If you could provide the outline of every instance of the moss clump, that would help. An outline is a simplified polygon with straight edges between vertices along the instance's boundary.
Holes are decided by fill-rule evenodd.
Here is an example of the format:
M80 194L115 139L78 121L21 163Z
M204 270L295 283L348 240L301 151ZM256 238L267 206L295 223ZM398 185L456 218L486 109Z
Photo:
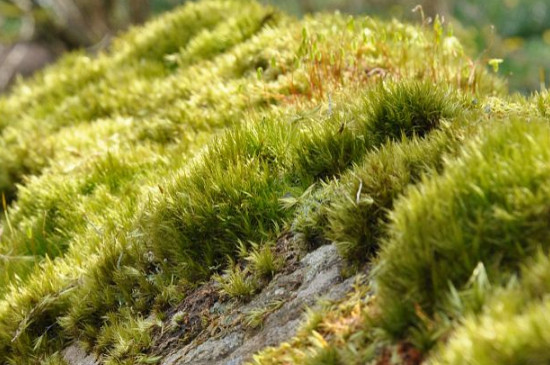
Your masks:
M385 234L385 224L395 201L410 186L431 175L437 175L442 168L444 155L452 153L457 148L458 142L449 131L445 132L437 131L423 138L405 139L401 142L389 142L366 156L363 162L352 169L338 182L337 192L328 209L327 218L326 236L337 245L342 255L352 261L360 263L377 253L380 241Z
M548 339L546 327L547 317L545 313L548 309L547 295L549 291L548 282L550 263L548 255L540 251L534 257L525 261L521 268L520 275L511 280L507 287L497 289L495 294L491 297L479 315L469 315L453 334L446 348L441 347L437 349L431 360L433 364L455 364L475 361L481 364L488 364L496 361L500 364L543 363L548 361Z
M491 133L485 133L468 144L457 158L448 165L443 175L430 180L408 191L407 197L399 201L392 214L388 242L384 244L375 273L383 314L384 327L395 336L402 336L405 331L419 321L419 309L427 315L433 315L444 305L451 284L460 290L466 285L478 263L482 262L486 268L491 282L504 284L510 273L517 271L523 260L545 246L545 239L548 235L547 216L549 193L546 188L549 172L545 167L550 156L545 151L550 141L547 121L527 123L521 120L513 120L493 127Z
M369 121L368 134L378 143L382 143L387 139L398 139L404 136L411 137L415 135L421 137L439 126L442 122L455 116L461 109L453 90L442 86L436 87L431 83L406 82L393 85L382 85L369 95L370 107L367 111Z
M338 15L316 15L300 21L253 2L215 1L193 2L118 38L109 51L92 58L83 54L72 54L30 80L17 84L12 93L0 99L0 191L8 198L2 208L0 251L0 358L11 364L63 361L58 353L73 340L103 356L105 363L154 362L146 354L155 324L148 320L181 300L188 291L226 268L225 264L253 246L248 261L253 274L267 281L279 267L267 244L287 228L310 245L334 241L345 256L361 266L382 250L376 261L377 300L388 305L378 315L357 296L333 310L356 322L338 333L339 319L333 317L324 333L303 330L316 349L289 357L298 361L351 362L372 356L381 336L377 326L399 338L409 338L418 318L410 309L418 303L428 319L452 292L442 283L453 282L459 299L468 296L461 286L481 259L491 276L501 269L512 277L521 259L529 257L545 234L540 221L544 213L544 161L545 152L528 141L546 142L542 120L525 127L506 119L512 114L535 120L547 117L547 92L528 100L502 97L502 82L470 62L457 39L437 22L435 28ZM435 251L422 245L435 242L463 260L433 269L446 275L424 287L419 274L433 263L424 253ZM445 241L444 225L457 216L453 232L489 243L470 252L462 240ZM461 199L473 199L471 205L436 216L439 226L434 228L427 208L460 207ZM426 242L413 236L422 222L435 238ZM520 156L503 147L505 139L531 151ZM490 142L487 123L501 124L498 140ZM228 292L246 275L234 268ZM233 295L246 298L254 289L244 283ZM356 330L364 333L353 338L354 350L340 350ZM514 236L526 231L529 243L517 246ZM504 172L518 173L517 180L493 172L500 163ZM395 291L408 293L400 304L390 302ZM503 225L502 231L485 226L480 218ZM386 279L394 272L400 276L395 287ZM410 249L419 254L393 259ZM432 190L433 203L419 195ZM402 241L405 230L411 230L410 241ZM397 322L387 313L404 313ZM463 139L474 139L462 150ZM467 171L464 160L475 165Z

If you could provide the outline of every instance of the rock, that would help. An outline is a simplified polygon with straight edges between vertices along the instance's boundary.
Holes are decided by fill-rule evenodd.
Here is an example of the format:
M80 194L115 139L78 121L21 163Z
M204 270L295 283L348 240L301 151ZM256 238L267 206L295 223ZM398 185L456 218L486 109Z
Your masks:
M353 277L343 282L341 276L342 261L334 245L325 245L306 255L300 262L293 271L276 275L267 286L248 303L235 305L224 314L224 318L233 318L233 323L217 338L210 338L200 344L191 343L183 348L177 349L162 360L161 365L179 365L196 364L227 365L240 364L250 359L254 353L267 346L275 346L294 336L301 322L304 307L313 305L320 296L327 295L332 300L340 299L350 291L353 283ZM265 318L263 325L259 330L253 330L244 325L242 319L252 310L265 307L277 300L284 301L283 305ZM218 304L213 306L219 308L224 306Z
M235 302L220 297L212 281L201 286L188 295L178 307L170 310L164 323L166 330L154 335L154 342L149 355L162 356L161 365L235 365L250 360L253 354L267 346L275 346L294 336L302 320L302 315L306 306L313 306L320 297L330 300L342 299L352 288L354 277L343 281L341 274L343 262L334 245L324 245L299 260L297 252L287 253L285 269L274 277L264 288L247 303ZM87 355L75 344L64 350L64 357L69 365L98 365L96 358ZM261 328L252 328L246 324L246 319L253 311L266 310ZM171 320L176 315L180 318L179 322Z
M210 339L194 348L191 348L187 353L183 354L177 352L165 358L162 364L212 364L214 360L225 357L232 352L238 347L242 345L244 334L237 332L233 332L228 335L218 339Z
M67 348L62 352L63 359L70 365L100 365L96 357L90 354L88 354L81 348L77 344L73 344Z

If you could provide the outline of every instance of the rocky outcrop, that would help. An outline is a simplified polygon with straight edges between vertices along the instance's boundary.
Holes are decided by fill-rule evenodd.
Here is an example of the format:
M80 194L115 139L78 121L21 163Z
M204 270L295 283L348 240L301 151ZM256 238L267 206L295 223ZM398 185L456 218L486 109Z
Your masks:
M160 331L155 335L154 345L151 349L151 355L160 357L162 365L206 364L211 365L227 365L240 364L251 359L253 354L264 347L277 345L295 335L301 321L304 309L308 306L314 306L318 299L336 300L345 296L351 289L354 277L344 280L341 273L343 262L334 245L325 245L318 248L299 259L296 252L292 251L287 252L285 269L279 273L256 295L248 303L236 302L219 296L215 282L206 283L193 292L176 308L169 313ZM95 365L101 362L73 345L64 351L64 358L71 365ZM252 318L259 318L261 323L252 323Z

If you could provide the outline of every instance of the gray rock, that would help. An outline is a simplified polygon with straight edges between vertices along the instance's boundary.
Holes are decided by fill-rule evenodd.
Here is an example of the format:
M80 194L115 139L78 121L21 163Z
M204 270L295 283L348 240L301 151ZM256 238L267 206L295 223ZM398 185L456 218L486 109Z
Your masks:
M164 358L162 365L206 364L219 365L231 365L240 364L250 359L254 353L268 346L275 346L294 336L302 320L303 311L305 307L314 305L318 298L325 295L331 300L340 299L350 291L354 280L353 277L343 282L341 276L342 261L334 245L325 245L306 255L300 262L297 269L292 272L276 275L267 286L248 303L235 307L235 311L245 315L253 309L262 308L275 300L282 300L286 302L280 308L267 316L261 329L253 332L237 320L229 327L229 331L220 339L208 340L197 346L192 343ZM233 318L241 317L228 314Z
M181 363L184 364L191 364L197 361L213 361L225 357L237 348L242 345L244 334L237 332L233 332L219 339L210 339L190 351L182 358Z
M90 354L87 354L81 347L76 344L73 344L65 349L62 353L63 358L68 364L73 365L98 365L99 363L96 357Z
M314 306L320 297L330 300L342 299L351 289L355 278L350 278L344 281L341 276L343 262L334 245L325 245L308 254L298 262L296 259L290 269L278 274L256 295L247 303L235 303L219 301L207 304L203 307L205 313L209 313L213 322L204 326L201 333L185 345L175 346L163 346L163 342L157 343L160 354L162 356L161 365L236 365L250 360L253 354L268 346L276 346L294 336L302 320L302 315L306 306ZM267 311L261 329L251 329L243 321L251 311L269 307L273 303L282 303L279 308L271 312ZM70 365L96 365L97 361L73 345L64 351L65 358ZM169 340L174 344L178 344L179 336ZM211 331L214 327L220 327L214 336ZM170 323L170 317L165 322Z

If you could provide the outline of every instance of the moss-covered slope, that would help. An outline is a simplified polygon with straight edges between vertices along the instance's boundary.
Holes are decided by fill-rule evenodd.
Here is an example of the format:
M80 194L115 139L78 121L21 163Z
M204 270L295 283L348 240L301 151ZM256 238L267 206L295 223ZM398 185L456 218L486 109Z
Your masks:
M292 236L294 245L304 251L325 243L334 244L349 263L350 276L372 266L368 280L359 281L355 295L311 315L301 332L287 343L254 356L256 363L359 363L391 360L489 364L497 355L500 363L539 363L547 360L550 331L535 319L546 311L548 260L550 98L545 91L528 99L506 96L502 81L488 73L483 62L469 57L451 30L440 23L414 25L338 15L316 15L300 21L249 1L210 0L189 4L117 38L107 52L94 56L73 53L0 99L0 189L3 198L0 240L0 360L7 364L64 363L58 352L75 341L110 364L154 363L161 359L147 354L156 320L214 274L222 293L242 301L254 294L254 280L268 280L282 263L270 247L283 234Z

